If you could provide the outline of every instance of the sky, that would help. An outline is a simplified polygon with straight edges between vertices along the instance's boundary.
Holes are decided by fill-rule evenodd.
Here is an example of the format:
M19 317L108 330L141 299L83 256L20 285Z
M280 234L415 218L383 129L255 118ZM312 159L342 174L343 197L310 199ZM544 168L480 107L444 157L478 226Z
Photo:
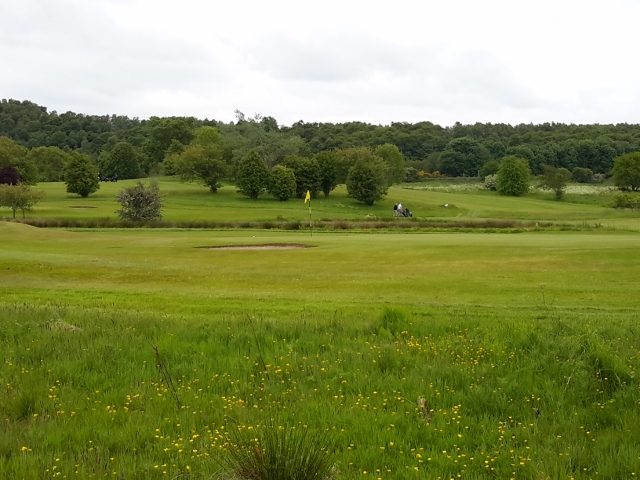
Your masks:
M150 0L0 0L0 98L32 101L60 113L68 111L94 115L116 114L143 119L152 116L191 116L233 122L236 109L248 115L272 116L283 126L299 121L334 123L356 121L378 124L428 121L444 126L482 122L513 124L555 122L582 124L640 123L640 68L637 23L640 18L640 0L536 0L378 1L326 0L319 2L284 0L260 1Z

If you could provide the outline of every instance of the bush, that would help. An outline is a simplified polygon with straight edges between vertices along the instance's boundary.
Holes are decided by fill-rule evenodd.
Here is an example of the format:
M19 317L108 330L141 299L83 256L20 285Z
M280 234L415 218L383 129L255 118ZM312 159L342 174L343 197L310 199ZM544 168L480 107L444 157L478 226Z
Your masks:
M526 194L529 189L529 179L531 171L527 161L525 159L513 156L508 156L501 160L499 169L497 175L496 189L501 195L518 196Z
M484 188L488 190L495 191L496 191L497 187L497 176L496 174L493 174L485 176L484 183Z
M158 220L162 219L162 212L163 204L161 195L157 185L154 181L147 188L142 182L138 181L134 186L124 188L115 196L123 208L116 212L122 220L141 221L154 220Z
M405 176L404 181L408 183L415 183L419 181L419 173L417 169L413 167L409 167L405 168Z
M281 201L285 201L296 195L296 179L293 170L281 165L277 165L272 168L270 176L270 180L268 189L269 193L279 200Z
M591 183L593 180L593 172L591 169L580 167L575 167L572 172L572 178L574 182L581 183Z
M615 195L613 201L613 208L637 210L640 209L640 194L636 193L620 193Z

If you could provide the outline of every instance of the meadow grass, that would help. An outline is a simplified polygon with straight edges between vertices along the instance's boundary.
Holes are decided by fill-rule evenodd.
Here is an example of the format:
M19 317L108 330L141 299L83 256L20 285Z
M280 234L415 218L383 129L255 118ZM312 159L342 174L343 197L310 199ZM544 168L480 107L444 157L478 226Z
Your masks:
M637 379L640 356L637 285L640 263L637 235L628 231L417 234L299 232L117 229L70 231L0 222L0 422L0 478L222 478L219 460L239 436L267 429L272 422L330 437L336 446L335 478L407 479L440 478L632 478L640 474L640 391ZM312 247L298 250L223 250L198 247L301 243Z

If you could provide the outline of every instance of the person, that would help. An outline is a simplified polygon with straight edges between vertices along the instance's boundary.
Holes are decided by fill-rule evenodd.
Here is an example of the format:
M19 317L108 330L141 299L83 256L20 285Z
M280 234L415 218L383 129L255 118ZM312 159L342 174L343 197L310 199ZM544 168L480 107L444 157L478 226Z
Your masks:
M397 208L397 210L401 212L402 214L403 212L403 208L401 203L398 203Z

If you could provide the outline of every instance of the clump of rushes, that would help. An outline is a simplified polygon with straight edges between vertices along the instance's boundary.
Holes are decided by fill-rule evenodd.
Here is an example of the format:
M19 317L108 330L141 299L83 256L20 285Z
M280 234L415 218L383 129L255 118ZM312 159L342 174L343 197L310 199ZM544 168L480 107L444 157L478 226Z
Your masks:
M313 431L305 425L280 425L276 420L272 420L265 425L254 427L241 426L229 429L229 441L217 460L224 471L227 478L237 480L330 480L335 478L335 463L337 455L334 441L329 431Z

